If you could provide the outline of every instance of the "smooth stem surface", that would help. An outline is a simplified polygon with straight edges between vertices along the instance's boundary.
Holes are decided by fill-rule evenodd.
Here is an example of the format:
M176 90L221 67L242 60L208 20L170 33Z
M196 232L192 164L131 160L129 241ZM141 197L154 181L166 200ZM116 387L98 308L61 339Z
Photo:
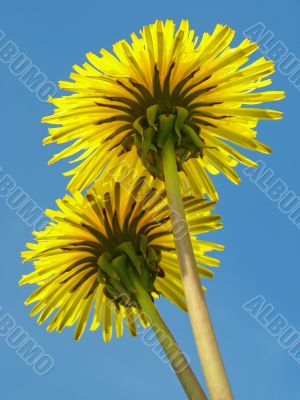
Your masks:
M226 374L216 340L209 313L206 303L198 272L185 214L177 168L174 143L171 137L165 145L163 149L163 157L165 184L169 205L171 217L173 232L179 264L180 264L183 284L186 298L187 307L197 348L210 396L212 400L231 400L233 397ZM184 224L185 232L178 228L178 221L180 221L181 229Z
M152 300L149 295L140 283L138 277L132 273L131 278L136 290L136 296L139 303L147 317L151 321L152 327L177 376L179 379L189 399L194 400L207 400L205 393L198 382L193 372L171 333L161 317Z

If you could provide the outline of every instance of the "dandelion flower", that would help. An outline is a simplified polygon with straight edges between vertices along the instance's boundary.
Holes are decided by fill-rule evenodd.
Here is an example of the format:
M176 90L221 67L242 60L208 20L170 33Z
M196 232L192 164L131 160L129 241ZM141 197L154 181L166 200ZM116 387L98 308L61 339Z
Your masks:
M281 99L285 94L281 91L255 91L270 84L272 80L266 79L274 70L273 62L262 57L248 64L250 56L259 46L245 38L237 47L229 47L235 32L227 26L217 25L212 34L204 33L200 42L189 26L189 22L183 19L177 31L174 22L168 20L164 22L158 21L141 29L140 35L132 34L130 44L123 39L113 46L113 52L102 49L99 56L92 53L87 54L88 61L81 67L75 64L70 83L62 80L60 87L74 94L48 100L56 106L53 116L43 118L44 122L61 126L49 129L49 135L43 143L72 143L53 158L49 163L81 153L70 162L80 162L74 169L65 174L73 176L68 186L71 191L81 191L96 179L107 164L115 162L120 154L127 153L129 158L140 157L144 165L153 176L164 179L161 154L166 136L172 135L175 141L177 165L178 170L196 194L207 195L212 199L217 199L217 194L209 175L223 172L232 182L239 183L239 177L234 168L238 163L253 167L257 164L236 150L236 146L269 154L270 148L256 139L255 127L260 119L278 119L282 117L282 112L248 106Z
M34 260L34 271L22 277L20 284L34 284L38 286L28 298L26 304L36 303L30 314L34 315L39 314L37 322L40 324L50 318L47 330L60 332L64 327L76 324L75 338L79 339L84 331L91 315L90 330L94 331L102 325L104 341L110 341L114 328L117 338L122 336L124 319L131 335L136 335L138 322L147 327L149 322L135 295L130 277L133 272L153 300L162 295L181 309L186 310L184 294L175 249L165 191L161 181L150 176L140 164L124 173L124 165L118 164L112 175L97 181L84 196L78 192L57 201L58 210L47 210L46 214L51 220L45 230L34 233L36 242L27 244L28 251L21 253L25 261ZM186 214L198 266L199 276L211 278L214 273L206 266L213 267L218 266L218 260L206 255L207 251L223 249L220 245L198 240L195 235L222 227L218 216L210 214L214 203L185 193L184 200ZM177 229L183 229L179 220Z

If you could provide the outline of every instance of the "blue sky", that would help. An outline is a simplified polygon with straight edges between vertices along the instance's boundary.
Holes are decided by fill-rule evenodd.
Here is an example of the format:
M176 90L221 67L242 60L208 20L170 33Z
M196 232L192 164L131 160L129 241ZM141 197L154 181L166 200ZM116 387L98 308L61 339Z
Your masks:
M221 256L222 264L214 279L208 283L207 298L235 397L244 400L256 399L295 400L300 396L300 366L278 342L243 308L243 304L260 295L273 305L275 314L280 313L296 330L300 330L299 299L299 230L287 216L278 209L278 201L269 197L239 169L243 180L238 188L221 176L216 178L216 184L222 196L216 210L222 215L224 229L206 237L225 245L225 251ZM73 342L71 328L60 334L49 334L30 317L23 303L31 288L19 288L17 283L21 275L29 270L30 266L21 264L19 253L31 238L31 229L6 204L4 198L0 198L1 222L1 253L0 304L5 312L9 313L55 361L54 369L45 376L39 376L6 344L4 336L0 337L0 372L2 377L1 392L6 399L26 398L36 399L70 398L77 400L87 397L103 399L185 399L184 394L173 373L137 338L126 337L108 344L102 342L100 332L86 333L80 342ZM300 50L295 30L299 22L299 1L293 0L277 3L269 0L245 2L234 0L207 2L196 0L107 2L91 1L84 3L54 0L50 2L17 2L12 0L1 7L0 27L7 39L13 41L52 82L67 78L73 64L83 62L86 51L97 51L102 47L110 49L114 42L156 19L171 18L178 22L182 18L188 18L197 32L211 31L216 23L228 24L237 31L236 41L242 40L244 31L260 21L287 47L288 52L300 57ZM53 207L56 198L63 196L67 180L60 173L67 169L64 162L48 168L47 161L56 150L55 146L42 147L41 142L48 128L40 123L41 117L50 113L52 107L36 98L9 70L7 64L0 63L2 145L0 151L0 165L42 209ZM264 122L259 125L260 138L274 149L271 156L252 154L253 159L264 161L266 170L273 170L273 179L281 179L290 191L300 194L298 167L300 138L297 106L300 94L287 75L277 72L273 79L273 90L286 90L287 98L274 106L284 111L285 117L282 121ZM202 379L187 317L163 300L159 302L161 311L185 352L190 356L197 375Z

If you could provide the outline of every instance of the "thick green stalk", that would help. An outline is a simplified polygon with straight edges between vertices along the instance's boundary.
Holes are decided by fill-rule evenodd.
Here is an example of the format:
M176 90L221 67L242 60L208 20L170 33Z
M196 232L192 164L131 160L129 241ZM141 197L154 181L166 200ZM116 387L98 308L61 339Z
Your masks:
M181 269L182 278L186 299L187 307L198 352L209 392L212 400L231 400L233 398L216 340L204 294L200 280L187 223L184 208L180 187L180 181L178 175L174 143L171 136L164 145L162 149L163 153L163 160L165 184L169 205L174 238L179 262ZM178 227L178 220L185 230L184 234Z
M161 317L152 300L147 292L140 283L137 275L133 271L131 274L131 279L135 287L137 300L144 312L150 320L154 331L158 339L185 391L189 399L194 400L207 400L205 393L198 382L193 372L171 333Z

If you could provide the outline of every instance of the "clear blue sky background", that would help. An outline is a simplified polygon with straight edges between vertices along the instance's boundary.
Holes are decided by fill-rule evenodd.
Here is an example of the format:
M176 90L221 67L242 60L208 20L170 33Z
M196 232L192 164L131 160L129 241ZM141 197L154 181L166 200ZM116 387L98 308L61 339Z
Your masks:
M299 300L299 231L247 177L243 176L241 185L236 187L221 176L215 179L222 197L217 209L222 214L225 229L207 237L225 245L226 250L221 256L222 264L213 281L209 281L207 297L228 372L236 398L243 400L296 400L300 398L300 367L257 322L243 310L242 305L260 293L300 331ZM0 199L1 219L1 259L0 303L55 360L55 368L45 377L38 376L0 339L0 351L1 397L8 399L41 399L66 398L76 400L85 398L106 399L185 399L184 394L173 373L137 338L126 337L108 344L102 342L100 332L86 333L80 342L73 342L71 328L60 334L49 334L29 316L23 303L31 288L18 287L18 279L31 266L21 264L19 254L26 241L31 241L31 230ZM1 5L0 28L54 82L67 78L73 64L82 63L86 52L110 47L114 42L158 18L171 18L177 21L187 17L198 32L211 31L216 23L227 24L237 30L237 39L242 40L244 30L260 20L294 53L300 57L300 50L296 32L299 22L299 2L295 0L276 2L270 0L242 2L238 0L216 0L208 2L200 0L170 1L97 1L77 2L53 0L49 2L28 1L24 2L12 0ZM40 123L41 117L50 113L51 107L41 102L10 73L6 65L0 63L2 145L0 151L0 164L42 208L54 207L54 200L64 194L66 181L60 173L67 168L65 162L48 168L47 161L58 148L54 146L42 147L41 142L48 128ZM286 90L287 99L274 106L285 111L285 120L260 123L260 137L274 149L272 156L252 155L255 160L261 159L299 195L299 92L282 74L276 73L273 88ZM160 301L161 310L183 349L191 356L193 367L202 380L187 317L166 302Z

